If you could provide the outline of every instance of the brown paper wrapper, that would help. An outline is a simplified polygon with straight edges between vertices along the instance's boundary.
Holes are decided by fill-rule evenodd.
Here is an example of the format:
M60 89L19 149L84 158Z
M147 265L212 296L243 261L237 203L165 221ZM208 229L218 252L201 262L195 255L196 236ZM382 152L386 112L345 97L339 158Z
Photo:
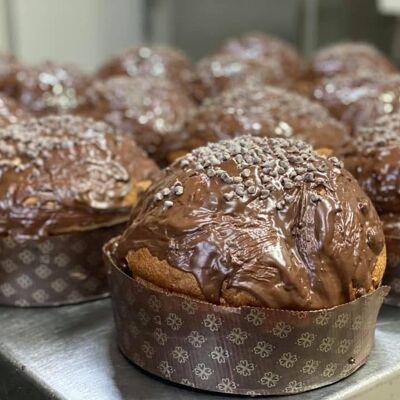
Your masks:
M43 306L54 306L77 303L105 297L109 295L107 271L102 260L101 246L123 229L123 223L116 226L77 233L51 236L42 240L32 240L19 242L9 237L0 239L0 305L5 305L26 307Z
M152 285L144 285L131 278L114 264L105 246L106 262L110 267L110 285L119 346L124 355L140 368L169 381L207 391L245 395L278 395L303 392L330 384L342 379L353 373L365 363L372 347L377 314L389 288L383 287L352 302L329 309L305 312L249 307L234 308L215 305L165 291Z
M391 287L391 290L384 303L395 306L400 307L400 237L396 236L392 236L386 235L385 240L386 238L387 256L387 265L383 279L383 283Z

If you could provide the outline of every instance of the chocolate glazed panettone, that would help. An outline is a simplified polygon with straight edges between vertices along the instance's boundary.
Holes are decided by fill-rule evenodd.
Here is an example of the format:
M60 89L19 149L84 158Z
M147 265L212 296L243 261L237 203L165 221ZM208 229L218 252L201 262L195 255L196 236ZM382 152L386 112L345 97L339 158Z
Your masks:
M23 108L36 115L41 116L51 114L60 114L73 113L83 107L85 100L84 93L91 80L88 75L85 74L76 67L72 65L55 63L48 61L32 67L28 66L19 68L15 78L14 86L10 90L12 95L20 104Z
M127 75L133 77L139 77L152 76L171 80L190 96L198 97L195 90L202 90L198 85L195 69L189 59L178 49L172 47L156 46L139 46L128 49L111 59L101 66L97 73L97 77L102 80L119 75Z
M289 88L293 85L293 79L288 77L283 67L278 60L266 58L256 59L238 59L235 55L227 54L216 54L200 61L197 66L197 70L201 85L204 91L204 98L216 96L225 91L239 86L254 85L262 86L267 85L271 85Z
M215 53L201 60L197 65L197 71L200 83L199 87L204 91L203 98L217 95L228 89L241 85L252 84L261 86L269 84L289 88L294 86L295 81L302 76L304 69L304 64L301 58L290 44L278 38L260 33L251 33L239 38L228 41Z
M356 74L340 75L330 78L323 79L314 87L312 95L314 99L318 101L329 110L331 114L354 129L358 126L370 123L379 117L388 114L399 111L400 107L399 96L400 98L400 74L386 74L381 72L365 71L360 71Z
M107 293L106 272L101 263L101 245L121 229L121 224L128 219L130 208L151 182L151 176L158 168L130 138L118 133L105 123L74 116L49 116L16 123L0 129L0 251L2 255L0 266L0 303L18 305L47 305L81 301Z
M251 32L240 37L231 39L225 42L216 52L220 54L230 54L242 59L254 59L267 58L276 59L282 65L288 76L290 76L295 79L300 78L304 71L304 62L296 50L289 42L277 37L259 32Z
M120 130L132 136L139 145L153 158L161 165L166 165L166 155L182 142L182 130L186 121L193 113L195 109L194 103L180 87L171 81L162 78L150 76L144 76L132 78L126 76L110 77L104 81L96 81L87 91L87 99L88 105L84 113L96 119L103 120L111 124Z
M387 300L390 304L400 305L400 185L400 114L396 113L391 115L384 116L369 125L356 129L355 138L343 149L342 154L347 168L351 171L374 204L382 220L388 253L388 264L384 280L393 288Z
M393 64L377 49L373 46L369 44L360 42L346 42L342 43L337 43L324 47L318 51L311 61L310 66L310 78L317 79L329 77L333 77L337 75L357 75L359 72L366 71L386 73L392 73L397 70Z
M129 213L129 208L137 199L138 192L151 182L150 176L157 168L132 139L116 133L109 125L89 119L71 116L48 116L8 126L0 130L1 156L1 180L2 184L0 206L2 216L0 220L0 233L18 238L37 238L45 235L90 229L114 224L126 220Z
M354 179L336 158L325 158L315 153L309 145L298 141L245 136L196 149L164 170L133 211L129 226L115 244L116 259L127 265L136 279L145 281L172 292L183 294L212 303L234 306L253 306L297 310L311 310L331 307L352 301L376 289L380 284L385 267L386 257L382 227L373 205Z
M181 148L169 154L171 160L197 147L205 145L209 142L232 138L241 134L247 134L266 137L299 138L319 149L323 148L326 152L331 153L342 146L349 136L347 128L329 115L328 111L317 103L309 100L297 94L273 87L239 87L226 92L219 96L205 101L188 121L185 128L186 139L182 141Z

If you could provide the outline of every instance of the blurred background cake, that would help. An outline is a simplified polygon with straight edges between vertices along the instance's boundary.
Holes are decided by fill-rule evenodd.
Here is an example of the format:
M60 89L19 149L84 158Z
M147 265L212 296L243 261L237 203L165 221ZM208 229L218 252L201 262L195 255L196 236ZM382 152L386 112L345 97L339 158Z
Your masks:
M38 116L51 114L72 113L76 111L83 106L85 101L84 94L91 78L74 66L55 63L50 61L47 61L39 65L31 66L20 66L15 78L14 86L11 84L8 91L11 96L18 101L21 106L30 112Z
M123 76L112 77L102 81L96 81L86 92L87 107L84 113L96 119L104 120L134 138L139 145L153 158L161 165L165 165L167 161L167 154L182 142L184 125L195 109L195 105L191 99L181 87L170 80L149 75L151 76L138 76L134 78Z
M151 76L169 79L181 87L181 89L191 96L196 96L195 91L196 72L194 66L184 53L177 49L172 47L162 46L139 46L127 49L104 63L98 70L97 75L98 79L105 79L112 76L125 75L132 77L142 77Z
M396 67L376 48L368 43L356 42L344 42L329 45L319 50L312 58L310 64L310 72L312 79L317 79L333 77L339 75L349 75L354 76L361 72L369 71L373 72L392 73L396 71Z
M380 116L392 113L399 110L399 100L400 92L399 88L400 80L400 74L387 74L381 72L367 71L363 71L356 74L350 75L339 75L332 78L327 78L322 80L314 87L313 94L313 98L318 101L329 110L331 114L353 129L361 125L372 122Z
M293 46L281 39L261 33L250 33L240 37L229 40L213 54L199 61L197 68L199 79L204 90L204 97L214 96L239 84L252 83L258 85L265 85L270 84L289 88L293 86L295 81L301 77L304 72L304 62Z
M170 153L170 160L194 148L205 145L209 142L215 142L244 134L266 137L299 138L330 154L342 145L347 139L349 135L346 127L338 121L331 117L326 109L319 104L297 94L271 86L246 85L236 87L217 96L206 100L188 120L185 129L186 140L182 140L180 149Z

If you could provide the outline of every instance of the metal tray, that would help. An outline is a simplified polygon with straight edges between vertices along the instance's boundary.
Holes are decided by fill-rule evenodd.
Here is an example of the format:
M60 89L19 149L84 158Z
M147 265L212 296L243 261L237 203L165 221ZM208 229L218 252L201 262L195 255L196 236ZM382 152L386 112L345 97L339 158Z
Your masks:
M111 400L132 399L187 400L216 398L221 400L234 398L191 390L173 385L155 378L143 372L132 365L121 355L116 346L114 328L109 300L102 300L77 306L68 306L56 308L30 309L20 309L0 307L0 400L43 400L47 399L68 400ZM376 333L375 346L368 362L363 368L349 378L327 387L303 394L276 398L280 400L308 400L325 399L329 400L358 399L366 400L379 398L379 400L398 399L400 391L400 309L384 305L381 312Z

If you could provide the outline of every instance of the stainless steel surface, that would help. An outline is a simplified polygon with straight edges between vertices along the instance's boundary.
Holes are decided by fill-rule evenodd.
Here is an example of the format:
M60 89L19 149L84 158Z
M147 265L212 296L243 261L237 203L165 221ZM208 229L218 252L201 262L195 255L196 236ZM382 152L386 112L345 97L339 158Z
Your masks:
M0 400L62 399L67 400L173 399L204 399L208 398L229 399L233 398L194 391L172 385L143 373L127 361L119 352L114 341L114 330L109 299L77 306L29 310L0 307ZM349 378L333 385L300 395L279 398L279 400L310 400L323 399L332 400L378 398L374 391L379 388L379 400L395 399L400 390L400 309L385 306L382 310L377 329L375 346L367 365Z

